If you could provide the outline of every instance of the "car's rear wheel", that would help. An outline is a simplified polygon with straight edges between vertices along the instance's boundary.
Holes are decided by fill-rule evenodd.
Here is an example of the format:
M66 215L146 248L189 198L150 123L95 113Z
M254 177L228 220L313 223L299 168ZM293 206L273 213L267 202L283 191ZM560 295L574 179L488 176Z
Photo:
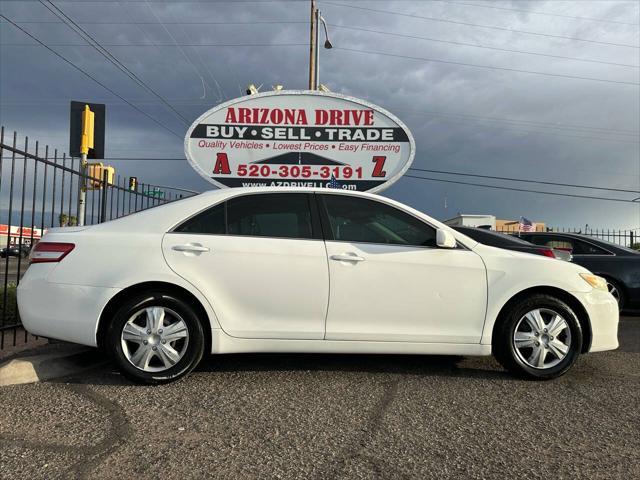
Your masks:
M497 324L493 339L494 356L508 370L521 376L534 379L552 379L560 376L570 369L580 353L582 344L582 331L576 315L566 303L552 296L537 294L517 302L509 307Z
M165 383L179 379L191 371L201 360L204 350L204 337L202 326L190 305L178 297L164 293L150 293L139 295L125 303L116 313L107 331L107 347L114 360L123 374L133 381L152 384Z

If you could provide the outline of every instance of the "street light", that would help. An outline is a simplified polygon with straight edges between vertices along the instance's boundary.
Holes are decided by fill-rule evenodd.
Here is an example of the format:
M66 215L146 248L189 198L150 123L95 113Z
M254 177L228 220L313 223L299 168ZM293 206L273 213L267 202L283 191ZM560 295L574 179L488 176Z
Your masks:
M324 18L318 13L320 20L322 23L324 28L325 34L325 39L324 48L326 49L330 49L333 47L329 39L328 30L326 22Z
M318 90L319 84L320 67L319 62L319 47L318 49L319 41L319 24L321 21L324 28L325 36L324 48L329 49L333 48L333 46L329 39L328 28L325 20L322 16L320 11L317 9L315 10L316 22L316 37L315 42L316 46L315 51L316 54L315 69L314 90Z

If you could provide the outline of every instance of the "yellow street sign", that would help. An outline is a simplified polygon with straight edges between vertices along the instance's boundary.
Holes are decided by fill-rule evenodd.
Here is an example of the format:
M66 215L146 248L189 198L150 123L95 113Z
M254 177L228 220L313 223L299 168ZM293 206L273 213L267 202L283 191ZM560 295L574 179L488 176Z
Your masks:
M95 114L90 109L88 105L85 105L85 109L82 116L82 133L80 151L81 154L88 154L89 150L94 148L94 124Z

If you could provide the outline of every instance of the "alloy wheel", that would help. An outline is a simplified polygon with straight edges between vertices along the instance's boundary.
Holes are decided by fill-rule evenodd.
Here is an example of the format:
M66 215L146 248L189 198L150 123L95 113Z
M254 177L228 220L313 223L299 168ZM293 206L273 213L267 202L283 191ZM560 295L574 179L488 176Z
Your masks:
M558 365L569 353L571 345L571 332L568 322L556 311L546 308L539 308L530 311L521 318L516 326L513 336L513 343L517 354L521 361L530 367L538 369L547 369Z
M152 306L140 310L133 314L125 324L121 333L121 344L124 355L131 364L137 368L146 372L159 372L169 369L178 363L186 353L189 340L189 331L187 325L181 316L172 310L161 306Z
M619 304L620 302L620 293L617 287L613 284L607 281L607 288L609 292L615 299Z

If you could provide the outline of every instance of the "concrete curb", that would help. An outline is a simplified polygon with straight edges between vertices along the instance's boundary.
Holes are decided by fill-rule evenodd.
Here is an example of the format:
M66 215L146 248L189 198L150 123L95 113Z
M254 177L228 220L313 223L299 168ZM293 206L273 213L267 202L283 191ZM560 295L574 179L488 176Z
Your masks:
M0 386L4 386L24 384L55 379L83 372L107 363L107 359L95 349L76 345L67 344L58 345L53 349L44 348L32 350L30 355L18 355L0 364Z

